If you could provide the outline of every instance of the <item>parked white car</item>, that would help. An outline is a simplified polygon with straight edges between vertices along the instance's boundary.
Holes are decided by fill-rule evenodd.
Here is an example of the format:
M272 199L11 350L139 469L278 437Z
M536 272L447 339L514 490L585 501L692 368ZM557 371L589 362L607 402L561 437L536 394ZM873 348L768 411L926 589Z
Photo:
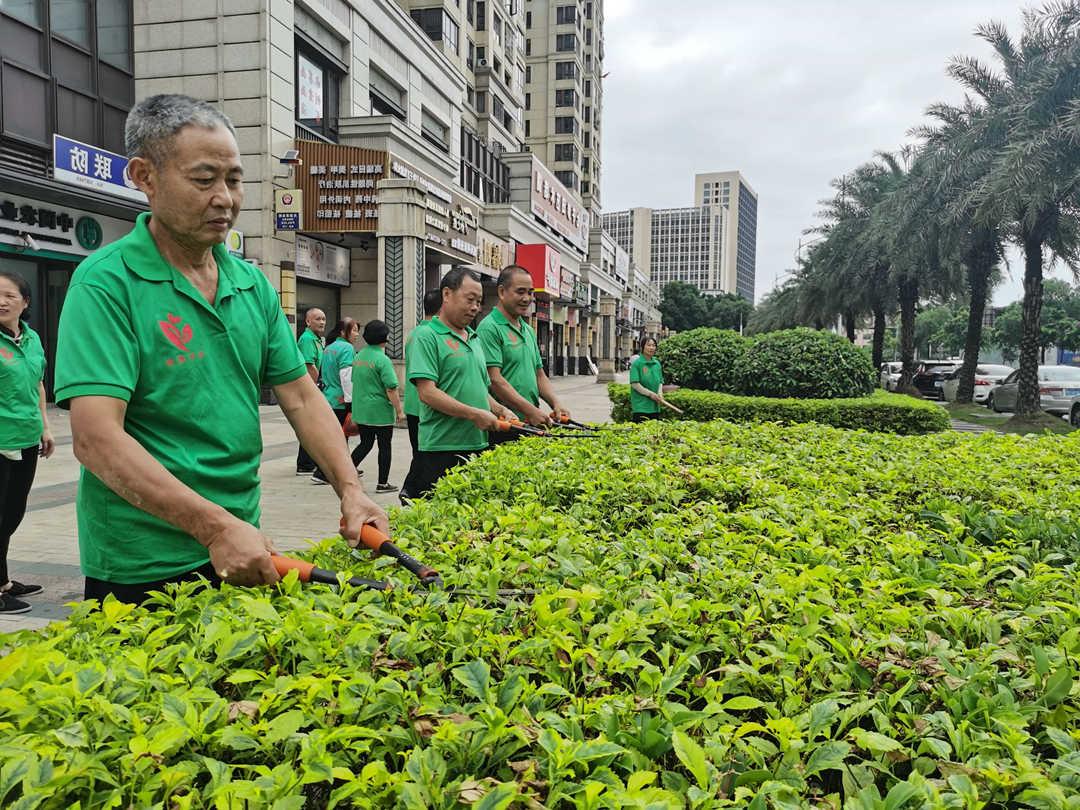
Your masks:
M1038 370L1040 397L1040 406L1045 412L1057 415L1071 414L1075 398L1080 397L1080 367L1055 365L1053 366L1040 366ZM1011 412L1015 410L1018 386L1017 381L1019 370L1013 372L998 386L991 390L987 403L990 408L998 412Z
M879 379L879 383L880 387L887 391L895 391L901 375L902 369L902 362L891 361L882 363L880 368Z
M992 388L1001 383L1013 370L1010 366L982 364L977 366L975 372L973 399L974 403L985 403ZM957 369L949 375L943 383L942 389L944 398L947 402L955 402L957 394L961 369Z

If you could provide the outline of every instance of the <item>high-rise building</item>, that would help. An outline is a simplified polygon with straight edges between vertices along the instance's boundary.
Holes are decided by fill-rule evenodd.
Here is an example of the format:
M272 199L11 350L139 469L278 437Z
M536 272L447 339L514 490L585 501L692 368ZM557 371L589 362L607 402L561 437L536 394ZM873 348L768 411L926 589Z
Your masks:
M637 208L602 214L603 227L641 268L647 268L652 283L659 289L673 280L691 284L707 294L736 293L750 301L754 300L756 240L757 196L738 172L695 175L695 203L693 207L662 209Z
M553 169L560 182L577 195L594 218L600 213L601 153L602 64L604 57L602 0L525 0L525 141L531 151Z

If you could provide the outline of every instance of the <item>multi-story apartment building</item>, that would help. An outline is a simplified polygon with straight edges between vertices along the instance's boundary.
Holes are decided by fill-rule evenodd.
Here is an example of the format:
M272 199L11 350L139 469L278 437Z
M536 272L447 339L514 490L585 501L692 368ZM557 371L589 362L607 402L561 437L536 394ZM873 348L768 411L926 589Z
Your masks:
M594 218L600 213L602 80L604 52L602 0L525 0L525 50L526 54L525 139L529 149L554 170L560 182L577 195Z
M662 209L637 208L603 214L603 226L630 255L639 267L647 267L652 282L659 290L672 281L679 281L693 285L707 294L736 293L751 301L754 297L756 248L757 196L738 172L697 175L695 179L695 203L693 207Z

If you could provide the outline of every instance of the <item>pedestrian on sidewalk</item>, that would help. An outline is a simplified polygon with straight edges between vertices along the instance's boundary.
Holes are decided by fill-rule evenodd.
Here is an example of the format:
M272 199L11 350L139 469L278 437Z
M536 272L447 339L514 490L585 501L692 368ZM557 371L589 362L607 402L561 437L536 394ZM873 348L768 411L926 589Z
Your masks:
M419 449L418 438L421 405L415 384L408 377L407 372L404 387L403 407L412 451L412 458L415 459ZM442 294L440 289L426 291L423 298L424 319L410 333L405 344L405 359L406 369L414 337L421 329L429 327L431 320L441 308ZM414 483L412 479L412 466L401 487L400 498L403 505L414 496Z
M635 423L659 418L662 386L663 382L661 364L655 357L657 343L654 338L648 337L642 343L641 352L630 367L629 378L632 419Z
M375 491L381 493L397 491L398 487L390 484L388 480L392 459L392 440L395 421L405 421L398 389L398 378L392 362L385 354L385 345L389 336L389 329L382 320L372 320L364 326L363 337L366 346L356 353L352 368L352 418L359 431L360 442L351 455L354 466L359 467L374 445L378 443L378 480Z
M297 340L297 344L309 375L319 388L323 387L320 376L321 359L324 348L323 336L325 332L326 315L320 308L312 307L307 310L304 317L305 328ZM301 443L298 452L296 466L296 476L310 475L315 472L316 464Z
M508 417L508 412L489 395L490 380L481 342L470 325L480 310L483 298L483 289L479 277L472 271L459 267L449 271L441 281L442 304L438 315L432 319L428 328L415 334L406 369L407 378L416 384L421 406L418 450L408 477L415 484L409 490L417 497L426 494L447 471L464 462L488 446L487 431L495 430L498 419Z
M128 115L125 136L130 178L147 197L150 211L139 215L131 233L84 259L71 280L59 325L55 394L59 406L70 408L74 453L83 466L76 501L81 566L86 577L85 597L100 600L111 594L121 601L139 603L168 583L198 579L252 586L278 581L271 540L259 530L261 436L259 406L260 388L269 385L301 442L330 477L341 503L342 534L355 546L364 523L388 532L386 515L362 490L333 412L308 371L274 289L258 267L231 256L223 244L243 205L243 168L233 125L215 106L181 95L156 95L138 102Z
M321 356L319 374L323 384L323 394L343 427L350 412L351 398L351 376L352 364L355 354L354 344L359 332L359 325L353 318L345 318L336 323L326 339L326 345ZM325 474L317 466L311 477L315 483L324 484L329 483ZM349 439L345 438L346 446Z
M21 598L43 593L40 585L23 583L10 579L7 560L11 538L23 520L39 457L50 458L55 446L45 411L46 398L43 383L45 356L39 336L22 318L31 303L31 287L23 277L12 272L0 271L0 614L18 614L28 612L32 606Z
M526 320L534 295L533 283L530 272L519 265L509 265L500 272L497 283L498 304L479 324L477 334L481 341L491 384L491 393L499 402L513 410L519 418L534 426L545 427L552 424L551 414L539 408L541 397L558 417L570 415L559 401L545 372L535 332ZM489 432L489 441L492 446L517 437L513 432Z

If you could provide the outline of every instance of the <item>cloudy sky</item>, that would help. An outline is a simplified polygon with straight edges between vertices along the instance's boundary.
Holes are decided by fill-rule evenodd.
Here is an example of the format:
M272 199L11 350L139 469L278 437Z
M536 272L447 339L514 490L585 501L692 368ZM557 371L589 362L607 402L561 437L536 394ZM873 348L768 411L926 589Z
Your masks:
M1023 5L1019 0L905 0L901 4L849 0L606 0L603 169L603 210L614 211L634 206L671 207L692 204L694 172L740 170L759 196L756 293L759 300L792 265L803 229L815 224L817 201L829 195L829 181L871 158L875 150L898 148L930 102L960 100L961 94L944 70L950 56L968 54L987 59L991 49L972 35L978 23L997 18L1018 33ZM995 303L1004 304L1021 296L1020 267L1013 261L1012 276L995 294Z

